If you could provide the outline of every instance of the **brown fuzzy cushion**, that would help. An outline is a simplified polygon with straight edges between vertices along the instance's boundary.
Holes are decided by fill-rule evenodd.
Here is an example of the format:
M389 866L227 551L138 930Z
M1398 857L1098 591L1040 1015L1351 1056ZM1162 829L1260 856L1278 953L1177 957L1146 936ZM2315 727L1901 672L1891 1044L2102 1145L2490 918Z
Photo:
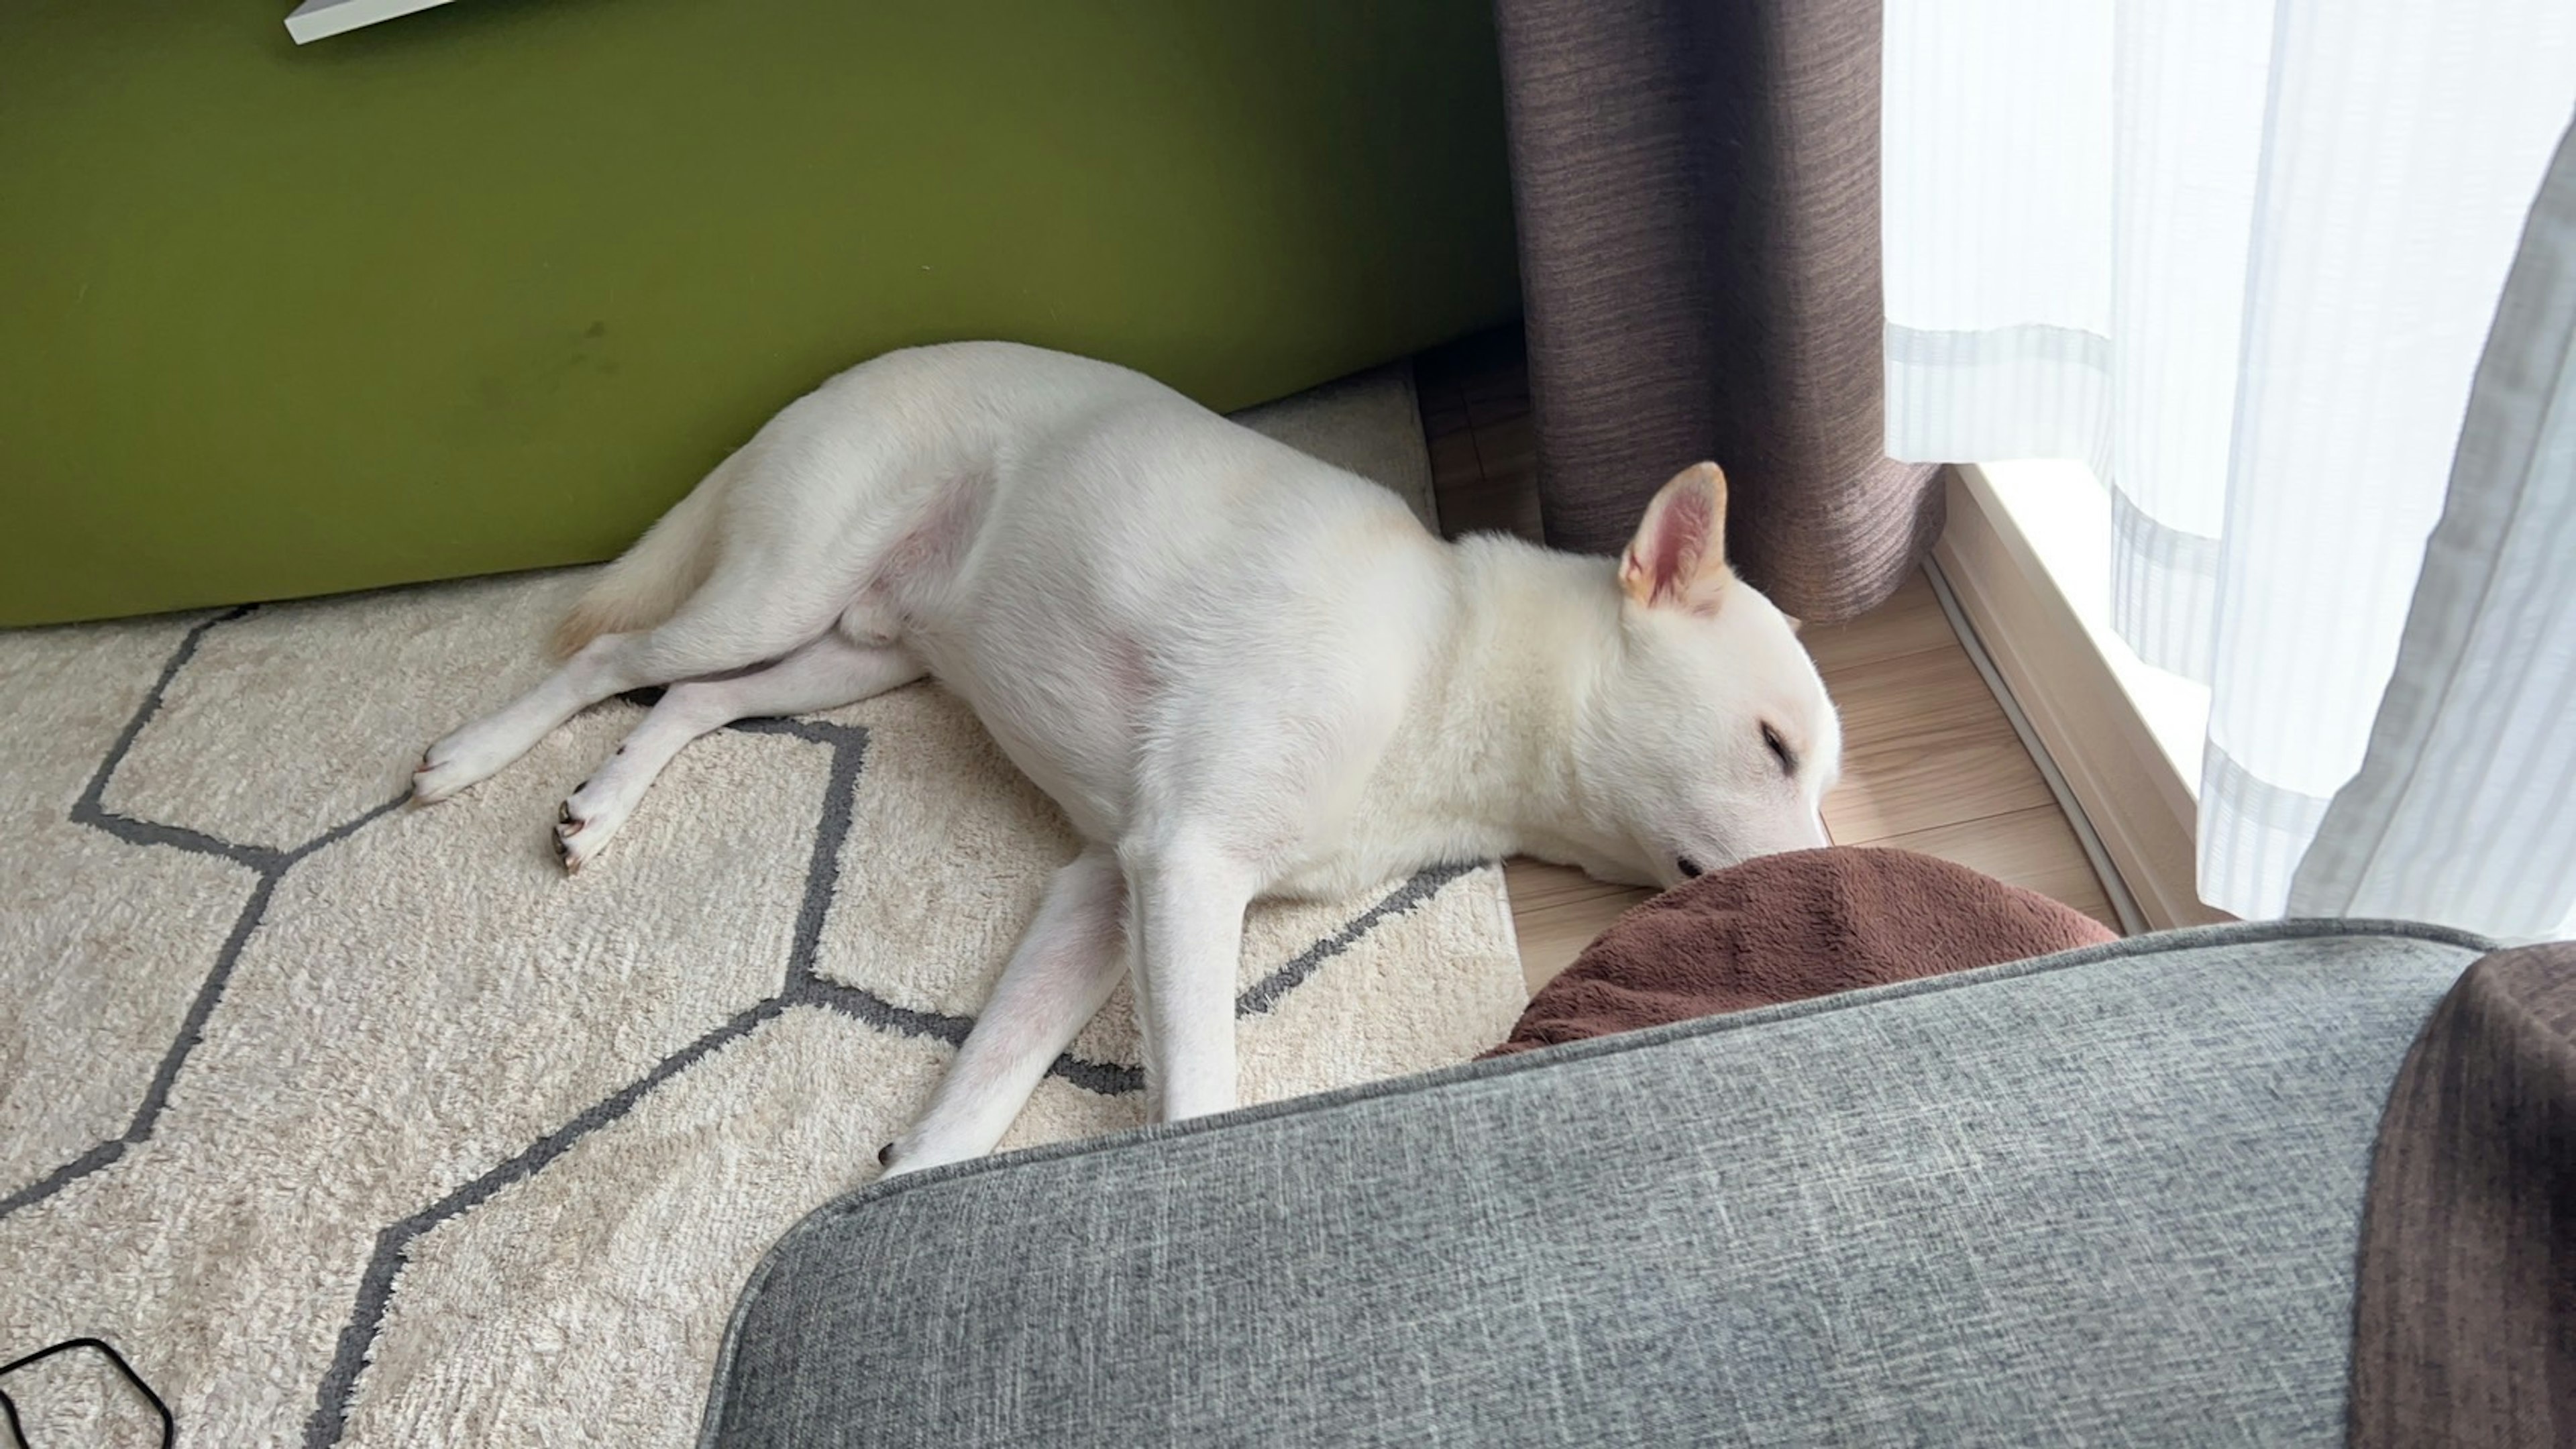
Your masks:
M1900 849L1831 847L1764 857L1686 883L1628 911L1534 997L1509 1038L1491 1056L1687 1019L2028 958L2115 939L2116 933L2071 907L1947 861Z

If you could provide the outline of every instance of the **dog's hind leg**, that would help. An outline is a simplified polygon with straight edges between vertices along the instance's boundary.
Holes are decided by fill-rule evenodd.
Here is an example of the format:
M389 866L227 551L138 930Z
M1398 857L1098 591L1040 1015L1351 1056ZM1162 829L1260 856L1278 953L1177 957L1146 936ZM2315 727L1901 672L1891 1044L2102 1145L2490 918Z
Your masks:
M997 1145L1053 1063L1106 1000L1126 969L1124 884L1114 853L1095 845L1054 874L1035 918L1020 939L987 1005L915 1125L879 1155L888 1177L982 1155Z
M431 746L415 773L413 797L421 805L440 801L496 773L581 710L628 690L715 675L782 659L831 631L857 591L868 560L863 549L854 556L846 538L826 530L774 529L752 537L728 536L712 573L667 621L645 631L602 634L583 645L551 677L497 712L462 727Z
M632 660L634 635L609 634L591 640L545 680L498 711L455 730L429 747L414 773L411 796L418 805L439 802L497 773L578 712L614 695L654 682L637 674Z
M853 703L922 677L923 666L900 647L856 645L836 633L827 633L773 664L741 673L673 684L611 756L563 803L555 829L555 846L567 872L576 871L596 856L630 814L659 773L691 740L739 719L797 714Z

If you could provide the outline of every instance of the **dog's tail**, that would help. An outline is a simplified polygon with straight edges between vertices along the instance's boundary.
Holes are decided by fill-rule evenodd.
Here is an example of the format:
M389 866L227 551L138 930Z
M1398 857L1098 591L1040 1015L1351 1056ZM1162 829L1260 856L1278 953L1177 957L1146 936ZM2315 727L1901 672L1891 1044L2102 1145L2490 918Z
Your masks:
M718 517L731 463L728 459L656 522L633 546L603 569L555 630L552 645L557 657L568 657L602 635L650 628L668 619L705 581L716 562Z

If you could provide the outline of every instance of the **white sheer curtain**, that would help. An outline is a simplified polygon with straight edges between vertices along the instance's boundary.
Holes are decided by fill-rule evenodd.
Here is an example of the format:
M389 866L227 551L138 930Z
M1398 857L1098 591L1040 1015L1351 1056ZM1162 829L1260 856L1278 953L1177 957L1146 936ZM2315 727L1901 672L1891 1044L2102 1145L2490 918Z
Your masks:
M2552 155L2576 110L2576 5L2566 0L2495 0L2471 7L2379 0L1887 0L1882 205L1890 455L1919 462L2077 457L2113 491L2113 624L2146 660L2213 686L2200 798L2199 889L2210 904L2250 918L2298 910L2397 911L2515 935L2553 931L2576 904L2576 868L2519 872L2512 890L2437 888L2418 878L2437 840L2464 847L2456 810L2441 831L2341 811L2338 873L2303 870L2334 801L2359 772L2393 674L2497 305ZM2452 864L2526 863L2536 843L2576 844L2561 823ZM2568 680L2576 639L2563 617L2549 662ZM2533 554L2526 534L2517 566L2576 572L2576 559ZM2449 691L2455 714L2483 703ZM2352 867L2363 834L2372 867Z

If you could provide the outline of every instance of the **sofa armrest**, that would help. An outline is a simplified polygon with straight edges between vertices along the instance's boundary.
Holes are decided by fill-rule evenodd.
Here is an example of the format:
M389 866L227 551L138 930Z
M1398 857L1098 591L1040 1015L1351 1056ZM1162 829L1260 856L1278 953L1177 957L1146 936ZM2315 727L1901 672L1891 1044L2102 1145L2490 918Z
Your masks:
M972 1163L867 1188L819 1211L784 1238L753 1277L733 1325L705 1422L708 1446L1221 1443L2341 1443L2359 1210L2380 1107L2417 1027L2484 943L2435 929L2293 923L2168 933L2031 961L1561 1047L1195 1122Z

